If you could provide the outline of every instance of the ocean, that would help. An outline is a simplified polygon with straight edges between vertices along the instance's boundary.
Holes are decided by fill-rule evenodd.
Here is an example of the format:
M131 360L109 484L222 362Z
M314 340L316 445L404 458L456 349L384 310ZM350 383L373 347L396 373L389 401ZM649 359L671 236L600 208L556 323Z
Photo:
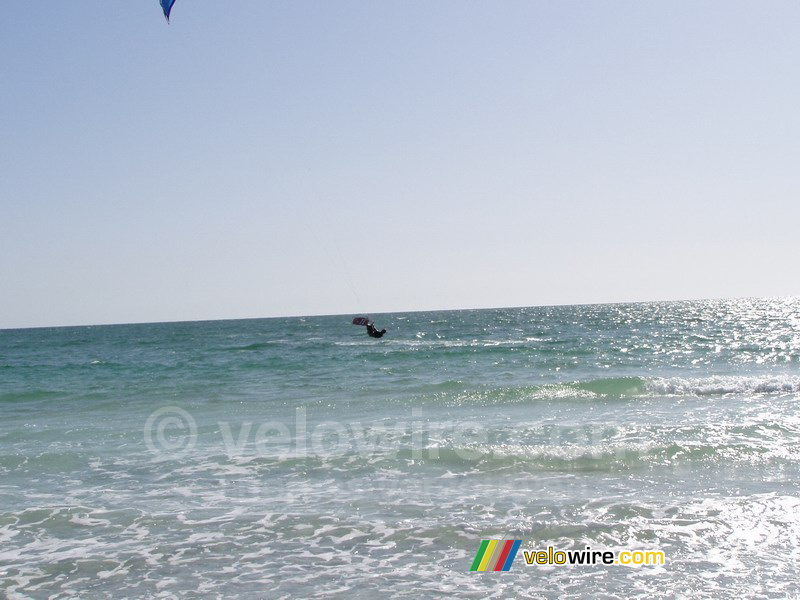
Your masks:
M370 315L387 336L374 340L350 320L358 315L5 330L0 333L0 591L8 598L637 598L800 597L800 299L744 299L398 313ZM482 540L520 540L517 553L499 572L479 556ZM594 562L556 564L568 552Z

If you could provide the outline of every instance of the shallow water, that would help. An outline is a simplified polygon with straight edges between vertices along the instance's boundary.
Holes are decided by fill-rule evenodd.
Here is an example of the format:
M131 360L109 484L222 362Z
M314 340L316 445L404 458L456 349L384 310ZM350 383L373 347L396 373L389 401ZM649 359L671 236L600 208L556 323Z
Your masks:
M800 301L794 298L577 306L373 315L388 336L375 341L345 316L0 331L0 588L7 597L340 597L357 598L452 597L777 597L797 594L795 569L800 554L800 410ZM561 550L663 551L664 565L528 565L522 553L551 546ZM481 540L490 538L522 539L521 549L508 573L469 572Z

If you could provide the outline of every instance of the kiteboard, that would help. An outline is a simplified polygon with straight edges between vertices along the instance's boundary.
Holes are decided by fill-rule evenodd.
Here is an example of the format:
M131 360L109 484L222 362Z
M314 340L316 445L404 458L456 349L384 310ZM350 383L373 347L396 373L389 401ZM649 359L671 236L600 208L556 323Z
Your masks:
M353 319L352 324L355 325L365 326L369 324L370 322L369 318L363 317L357 317Z

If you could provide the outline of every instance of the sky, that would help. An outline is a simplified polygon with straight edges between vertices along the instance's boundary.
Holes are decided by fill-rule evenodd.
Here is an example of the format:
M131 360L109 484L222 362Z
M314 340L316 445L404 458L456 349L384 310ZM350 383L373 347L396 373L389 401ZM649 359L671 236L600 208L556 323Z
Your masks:
M177 0L168 25L156 0L6 2L0 36L0 328L541 305L788 295L800 295L800 34L800 3L792 1L406 0Z

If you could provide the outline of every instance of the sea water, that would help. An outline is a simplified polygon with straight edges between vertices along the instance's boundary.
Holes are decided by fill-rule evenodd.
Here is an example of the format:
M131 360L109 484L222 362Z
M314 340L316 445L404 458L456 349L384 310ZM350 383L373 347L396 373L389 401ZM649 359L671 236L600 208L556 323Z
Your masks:
M556 597L637 598L797 597L800 522L800 299L741 300L545 307L370 315L387 336L372 340L346 316L33 329L0 331L0 589L7 598L417 598ZM550 549L662 554L657 564L529 564L525 556ZM483 539L521 539L520 550L507 572L469 571Z

